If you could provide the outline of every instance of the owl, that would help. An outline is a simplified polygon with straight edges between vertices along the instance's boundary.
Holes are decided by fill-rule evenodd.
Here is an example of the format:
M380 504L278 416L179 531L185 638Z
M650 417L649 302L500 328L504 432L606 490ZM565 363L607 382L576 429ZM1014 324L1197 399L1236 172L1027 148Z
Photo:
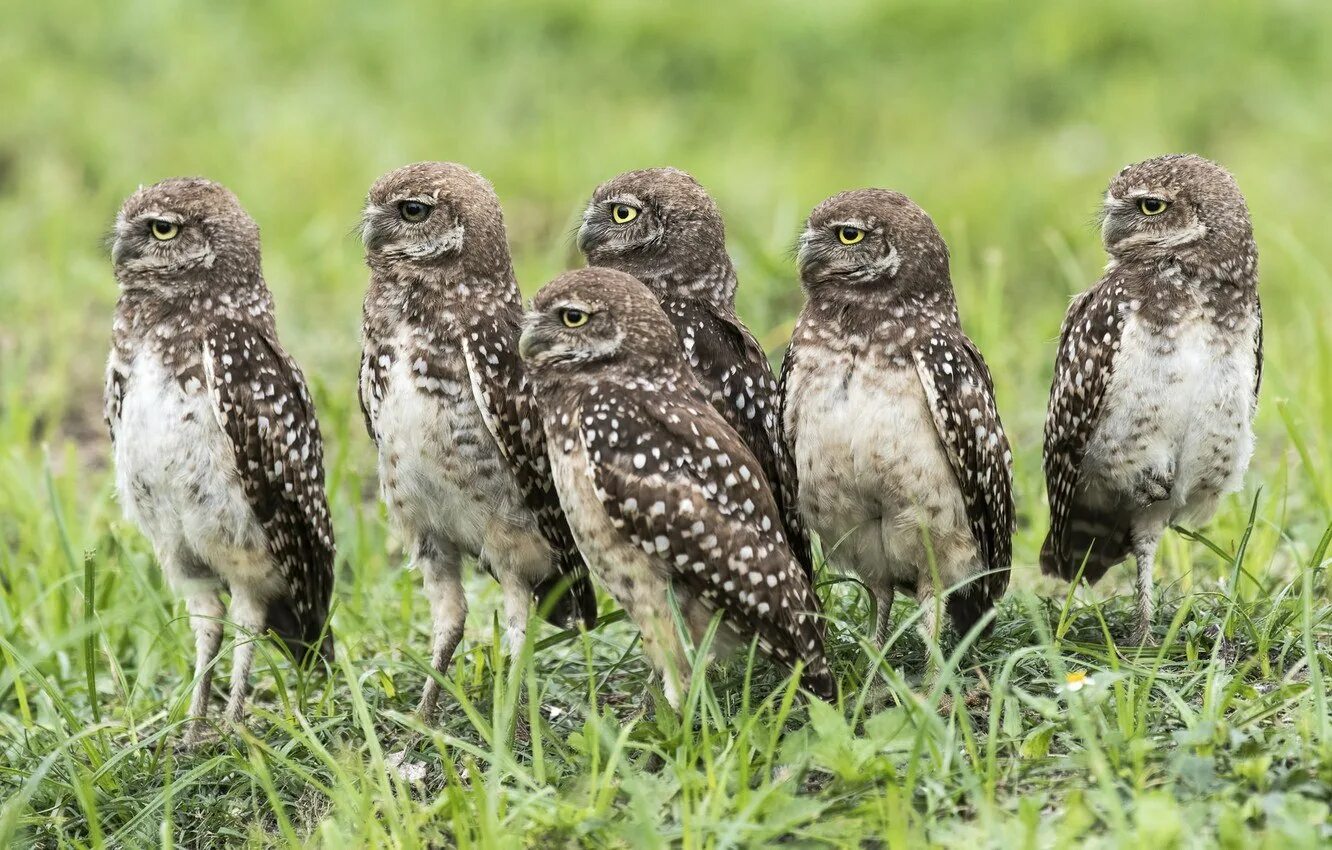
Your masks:
M693 640L699 643L716 613L723 617L714 648L723 653L740 641L756 640L761 651L786 666L802 666L805 687L826 699L836 690L826 658L818 600L783 531L777 503L753 453L715 409L685 359L672 324L649 290L627 274L607 269L586 269L564 274L542 289L525 321L519 348L532 376L552 462L555 484L577 541L590 566L642 631L644 650L662 678L667 699L677 709L689 687L689 673L668 600L673 594Z
M1110 261L1101 280L1074 299L1063 322L1045 430L1044 465L1052 523L1040 555L1043 572L1072 581L1079 576L1092 583L1131 553L1137 566L1134 643L1151 643L1153 568L1158 543L1168 524L1206 522L1223 495L1239 489L1253 450L1253 421L1262 371L1262 317L1257 288L1257 253L1246 203L1233 177L1223 167L1195 155L1169 155L1128 166L1111 181L1104 201L1102 237Z
M137 191L122 205L114 225L113 262L119 289L106 382L105 415L112 438L118 496L126 514L149 538L170 585L185 598L196 644L195 685L186 744L204 740L213 664L222 642L224 615L247 633L275 632L299 661L311 655L331 659L333 637L327 623L333 580L334 540L324 488L323 449L315 409L301 371L278 342L271 296L261 273L259 229L228 189L205 179L170 179ZM243 718L255 642L242 639L236 646L225 720L234 724Z
M505 635L512 650L522 646L533 597L543 615L561 626L595 623L596 598L553 487L540 420L517 350L522 304L509 253L502 212L494 190L483 177L455 163L423 162L400 168L380 178L370 189L361 227L371 281L364 301L360 399L368 432L378 448L380 485L390 518L407 543L413 565L421 572L432 613L431 667L442 676L462 636L467 607L460 569L463 556L471 556L497 579L502 589ZM436 676L428 677L419 706L422 717L433 717L440 692Z
M807 575L812 575L811 544L797 505L798 484L795 467L784 448L776 379L764 350L735 313L736 274L726 250L724 224L714 201L692 176L672 167L627 172L599 186L585 210L577 241L590 266L612 268L629 273L648 286L674 326L690 366L712 404L749 447L774 492L785 536Z
M781 400L787 444L801 480L800 507L809 524L831 550L830 561L850 566L877 600L876 637L881 646L888 637L895 590L915 596L922 606L921 631L937 639L940 595L956 631L965 635L1007 590L1014 523L1010 448L996 408L992 378L980 353L961 328L950 277L948 248L929 216L908 198L892 190L864 189L837 194L814 208L799 239L798 264L806 299L783 362Z

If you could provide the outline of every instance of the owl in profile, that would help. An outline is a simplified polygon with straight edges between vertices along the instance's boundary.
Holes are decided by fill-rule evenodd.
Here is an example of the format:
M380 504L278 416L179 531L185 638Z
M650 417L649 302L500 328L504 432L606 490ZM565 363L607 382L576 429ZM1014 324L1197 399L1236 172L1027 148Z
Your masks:
M1072 302L1062 328L1045 431L1044 464L1052 524L1041 553L1042 571L1071 581L1080 576L1092 583L1131 554L1137 567L1134 643L1152 642L1154 560L1160 539L1169 524L1207 522L1222 496L1240 489L1254 446L1253 422L1262 370L1262 315L1257 289L1257 252L1246 203L1233 177L1223 167L1195 155L1169 155L1128 166L1111 181L1104 200L1102 239L1110 259L1103 278Z
M463 556L471 556L497 579L502 589L506 638L512 651L522 646L533 598L544 616L560 626L595 623L595 596L554 491L541 424L517 350L522 308L499 202L488 180L460 165L425 161L389 172L371 187L363 215L362 232L371 279L364 305L360 400L368 432L378 447L381 490L391 519L408 544L413 566L420 570L432 613L431 665L442 676L462 636L467 609L461 571ZM433 675L426 681L419 709L423 717L433 718L440 689Z
M674 167L626 172L598 187L584 213L577 241L590 266L611 268L631 274L649 287L675 328L687 360L711 404L744 441L757 460L776 497L783 534L808 576L812 574L810 543L797 503L799 487L795 467L782 441L777 381L763 348L735 314L737 276L726 249L724 223L714 201L695 179Z
M922 604L921 631L937 639L936 601L940 596L957 632L964 634L979 623L1008 587L1014 519L1010 448L996 408L992 378L980 352L962 330L950 277L948 248L930 217L905 195L883 189L864 189L837 194L815 207L799 240L798 263L807 301L799 317L782 369L782 400L786 439L801 478L800 505L810 525L830 549L829 562L849 566L865 583L877 600L876 638L882 646L890 634L890 614L896 590L913 596Z
M299 661L313 655L331 659L333 638L327 624L333 580L334 541L324 487L323 448L314 406L301 371L278 342L271 296L262 276L258 227L227 188L205 179L170 179L135 192L122 206L114 226L113 261L119 287L105 395L105 415L112 437L118 494L125 511L150 540L171 586L185 598L196 645L194 687L186 744L203 741L215 658L221 647L224 616L251 635L273 630ZM225 720L235 725L243 718L256 642L243 638L236 644Z
M673 595L695 644L702 640L715 614L723 618L717 636L720 651L754 639L762 652L785 666L801 668L806 688L824 698L834 696L835 684L825 656L823 624L811 582L781 532L781 516L770 487L753 453L717 412L684 357L675 329L649 290L626 273L594 268L567 273L541 289L525 322L519 349L531 372L553 466L555 484L576 539L591 568L642 631L644 650L662 677L668 701L677 709L689 687L689 670L669 602Z

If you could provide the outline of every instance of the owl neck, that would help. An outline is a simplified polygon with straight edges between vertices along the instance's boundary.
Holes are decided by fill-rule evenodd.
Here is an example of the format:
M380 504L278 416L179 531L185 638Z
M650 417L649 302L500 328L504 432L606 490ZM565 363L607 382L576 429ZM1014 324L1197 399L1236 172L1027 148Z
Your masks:
M270 329L273 325L273 307L271 295L261 277L254 276L245 286L209 290L198 286L165 286L127 287L123 289L117 304L117 320L133 335L155 333L159 336L186 334L206 328L220 318L243 322Z
M405 320L413 324L423 324L450 319L478 311L500 309L521 311L521 296L510 267L498 275L468 276L462 266L418 270L396 268L392 273L372 274L365 302L366 316Z
M734 313L736 292L738 283L736 272L728 255L724 253L705 262L654 262L650 267L640 269L626 266L620 269L637 277L660 299L687 299L703 301L727 313Z
M933 322L943 325L955 325L959 322L955 298L950 286L912 286L909 281L893 278L892 280L867 284L823 284L808 288L809 307L821 320L851 329L890 325L909 326Z

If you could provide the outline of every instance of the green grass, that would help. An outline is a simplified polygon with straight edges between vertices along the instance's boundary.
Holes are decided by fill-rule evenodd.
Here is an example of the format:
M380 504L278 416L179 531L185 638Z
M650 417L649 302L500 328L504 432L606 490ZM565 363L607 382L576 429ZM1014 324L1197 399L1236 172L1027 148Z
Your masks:
M1332 614L1327 567L1332 501L1332 254L1326 233L1332 185L1332 7L1324 3L937 3L922 7L847 0L766 4L532 2L401 8L365 3L53 2L5 11L0 54L0 846L282 845L519 847L966 846L1313 847L1332 842ZM988 639L949 641L939 686L922 688L926 651L899 603L899 635L877 666L858 643L868 606L856 585L823 573L844 697L838 706L805 705L768 665L739 662L713 672L679 717L655 704L633 630L623 623L547 646L512 665L498 651L494 587L481 580L441 726L425 731L410 716L424 673L427 609L375 497L373 457L354 402L360 298L366 275L352 230L366 186L382 171L424 157L460 160L490 176L504 202L520 278L528 292L577 261L569 231L593 186L624 168L670 163L691 170L718 197L741 278L740 313L775 352L801 303L789 251L808 208L834 191L867 184L900 188L930 210L950 243L963 321L990 362L1015 452L1020 520L1013 585ZM231 185L264 229L266 269L285 342L311 375L325 433L338 549L338 666L328 675L300 675L264 644L249 731L210 753L174 753L192 673L189 630L140 533L119 517L100 417L101 375L115 290L102 240L120 201L138 185L173 174L205 174ZM1126 162L1180 149L1201 152L1230 166L1250 200L1260 248L1268 363L1249 484L1197 536L1169 535L1161 553L1163 648L1141 655L1112 648L1130 624L1128 568L1088 593L1042 580L1034 563L1046 520L1039 464L1040 431L1058 327L1068 296L1092 282L1103 262L1093 217L1106 181ZM1094 684L1073 694L1059 690L1069 671L1089 670Z

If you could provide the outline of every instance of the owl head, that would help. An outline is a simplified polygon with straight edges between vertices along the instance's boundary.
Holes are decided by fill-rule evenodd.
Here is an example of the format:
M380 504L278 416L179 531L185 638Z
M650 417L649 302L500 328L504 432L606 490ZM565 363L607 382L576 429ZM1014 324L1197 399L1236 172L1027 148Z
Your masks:
M947 246L931 218L904 194L889 190L871 188L841 192L820 203L812 212L798 241L797 257L803 286L812 293L831 288L865 296L877 293L903 294L949 287L949 258Z
M1178 154L1159 157L1125 167L1110 183L1103 204L1102 234L1105 247L1113 261L1158 260L1173 257L1226 256L1244 252L1252 243L1252 230L1246 203L1232 175L1223 167L1196 155Z
M692 295L729 302L734 298L735 276L725 248L725 227L718 208L705 189L690 175L676 168L654 168L623 173L598 187L583 214L577 238L578 246L590 265L611 268L630 273L656 291L669 295Z
M631 275L611 269L587 268L568 272L552 280L535 295L531 310L525 318L519 344L519 355L537 372L566 374L585 368L629 363L636 373L674 373L685 368L676 332L652 293Z
M360 228L368 265L375 271L426 277L447 269L459 269L489 276L497 271L512 275L502 211L495 190L485 178L461 165L443 162L420 162L396 169L379 178L369 190Z
M112 257L117 278L123 288L180 291L206 286L215 289L257 278L260 267L259 227L241 206L235 195L221 184L202 178L171 178L138 190L124 202L115 220L112 238Z

